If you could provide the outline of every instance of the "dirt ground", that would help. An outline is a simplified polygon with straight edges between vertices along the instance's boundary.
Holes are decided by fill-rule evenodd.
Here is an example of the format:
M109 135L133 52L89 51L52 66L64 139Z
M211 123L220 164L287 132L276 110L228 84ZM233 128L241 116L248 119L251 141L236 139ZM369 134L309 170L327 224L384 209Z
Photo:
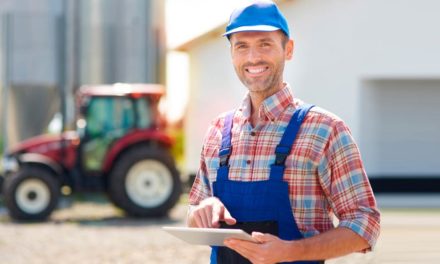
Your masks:
M93 196L86 199L78 199L73 203L68 199L63 200L60 208L53 213L49 221L42 223L17 223L11 222L4 208L0 205L0 263L48 263L160 263L177 263L186 264L209 263L209 247L189 245L163 232L160 227L165 225L178 226L184 225L184 221L186 214L186 206L185 199L171 211L169 217L161 219L133 219L124 217L121 211L109 204L105 198L98 196ZM333 264L364 263L440 263L440 210L436 209L384 209L383 212L381 237L374 252L367 254L356 254L325 262Z

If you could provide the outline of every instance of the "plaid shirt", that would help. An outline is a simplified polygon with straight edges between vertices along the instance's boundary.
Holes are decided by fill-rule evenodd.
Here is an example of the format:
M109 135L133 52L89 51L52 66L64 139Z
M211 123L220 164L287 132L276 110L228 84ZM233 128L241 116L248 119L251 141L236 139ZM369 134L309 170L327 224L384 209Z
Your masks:
M333 214L339 219L339 226L349 228L368 241L370 246L374 246L380 231L380 215L357 147L346 124L338 117L318 107L313 107L304 120L287 160L284 179L289 185L289 196L294 217L301 233L307 238L333 228ZM239 181L255 181L268 180L270 165L274 163L276 146L280 141L286 127L296 108L304 102L294 98L288 84L282 90L265 99L259 110L259 121L255 128L250 125L250 99L248 95L234 115L232 133L232 152L229 162L230 166L229 179ZM212 195L212 184L216 179L216 171L219 166L218 152L221 144L221 134L225 114L214 120L207 133L202 151L200 168L196 176L189 198L191 205L196 205L202 200Z

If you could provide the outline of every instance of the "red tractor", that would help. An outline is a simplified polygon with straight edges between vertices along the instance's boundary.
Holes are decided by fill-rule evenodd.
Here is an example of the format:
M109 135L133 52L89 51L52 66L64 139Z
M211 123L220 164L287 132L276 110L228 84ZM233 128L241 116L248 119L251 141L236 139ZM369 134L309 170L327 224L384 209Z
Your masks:
M144 84L113 84L115 85L81 86L77 96L78 113L77 130L65 132L59 135L43 135L26 140L7 153L3 165L4 170L2 192L5 204L11 217L18 220L45 220L56 207L61 193L61 188L69 188L74 192L105 191L113 203L131 216L152 217L165 215L177 202L182 191L180 177L170 152L173 142L165 132L165 121L159 113L158 104L164 92L163 86Z

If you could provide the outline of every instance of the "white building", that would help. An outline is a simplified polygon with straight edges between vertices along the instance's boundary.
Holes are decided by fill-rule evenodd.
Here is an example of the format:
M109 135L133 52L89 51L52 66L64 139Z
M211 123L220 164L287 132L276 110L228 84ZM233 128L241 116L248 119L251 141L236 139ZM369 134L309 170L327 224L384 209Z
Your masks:
M369 178L376 179L403 177L409 179L428 178L431 183L440 177L440 3L434 0L368 0L287 0L278 2L280 8L287 18L295 44L294 58L286 66L284 79L292 85L295 96L334 112L346 121L359 145ZM190 58L190 96L186 124L186 159L188 172L193 173L198 167L203 138L210 121L220 113L237 107L246 91L236 76L231 63L228 41L220 35L224 32L224 25L176 48L188 53Z

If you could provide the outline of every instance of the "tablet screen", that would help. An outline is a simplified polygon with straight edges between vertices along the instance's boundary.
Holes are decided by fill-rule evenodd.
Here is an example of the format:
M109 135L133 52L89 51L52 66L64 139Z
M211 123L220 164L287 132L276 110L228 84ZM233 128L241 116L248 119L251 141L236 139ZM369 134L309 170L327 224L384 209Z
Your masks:
M191 244L203 245L218 246L224 246L223 241L228 238L235 238L243 240L251 241L257 243L251 235L240 229L234 229L202 228L180 227L162 227L163 230Z

